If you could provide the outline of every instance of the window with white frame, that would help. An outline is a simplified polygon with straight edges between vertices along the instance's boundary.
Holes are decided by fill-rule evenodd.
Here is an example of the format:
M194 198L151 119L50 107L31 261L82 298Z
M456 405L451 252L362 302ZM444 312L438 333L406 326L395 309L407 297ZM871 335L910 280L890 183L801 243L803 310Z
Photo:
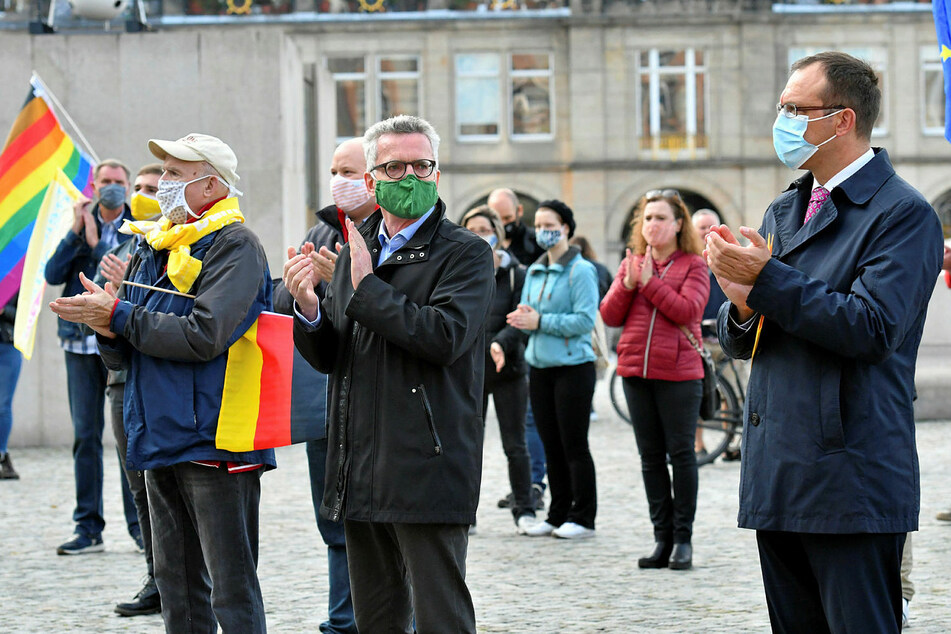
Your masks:
M420 96L419 92L420 66L419 56L411 55L391 55L375 57L327 57L327 67L333 79L336 104L336 135L338 143L351 138L362 136L370 122L377 121L399 114L420 115Z
M885 86L887 63L887 49L880 47L844 47L835 49L867 62L872 68L878 79L878 85L883 94L887 94ZM825 51L830 49L826 47L800 47L790 48L788 54L788 61L790 66L799 59ZM886 102L883 98L879 115L872 130L872 137L878 137L888 135L888 120Z
M706 122L707 104L706 70L704 52L691 48L676 50L655 49L641 51L638 56L637 72L639 80L637 84L639 111L640 148L656 155L667 154L675 158L694 158L707 148Z
M500 74L500 55L493 53L467 53L456 55L456 121L457 137L472 140L483 140L490 141L499 139L501 123Z
M920 48L921 79L922 93L920 101L922 105L921 114L922 131L924 135L933 136L942 136L945 132L946 101L944 87L943 65L936 44Z
M378 120L381 120L401 114L415 115L419 114L419 58L415 56L389 56L378 58L378 87L377 94L379 98Z
M511 55L510 78L511 129L513 139L549 139L552 135L552 109L553 79L551 54L534 54L520 53Z
M496 141L506 134L514 141L551 140L554 134L553 117L553 62L551 53L518 52L505 55L494 53L474 53L460 53L455 56L456 72L456 132L459 139L465 141ZM503 120L508 130L502 131Z

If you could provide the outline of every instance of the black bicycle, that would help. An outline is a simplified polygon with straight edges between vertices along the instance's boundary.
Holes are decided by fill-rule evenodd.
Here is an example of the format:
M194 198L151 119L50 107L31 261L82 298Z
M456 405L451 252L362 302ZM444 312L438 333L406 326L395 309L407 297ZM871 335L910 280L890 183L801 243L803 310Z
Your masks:
M702 429L703 443L706 449L706 454L697 454L697 462L699 466L711 463L720 455L738 456L743 427L743 405L745 398L745 391L742 378L733 359L725 357L716 364L715 369L721 401L720 407L711 418L698 420L698 428ZM616 365L611 374L609 389L611 401L615 410L624 421L631 425L631 420L623 390L621 378L616 374Z

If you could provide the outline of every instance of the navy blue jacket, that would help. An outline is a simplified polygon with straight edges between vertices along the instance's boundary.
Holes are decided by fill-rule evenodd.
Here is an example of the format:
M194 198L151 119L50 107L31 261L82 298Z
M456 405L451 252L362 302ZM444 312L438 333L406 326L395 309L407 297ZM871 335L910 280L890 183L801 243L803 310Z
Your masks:
M109 370L128 369L124 406L124 424L128 439L127 463L136 470L156 468L194 460L216 460L275 466L274 450L232 452L216 449L215 440L229 347L247 331L263 310L271 310L271 281L263 248L255 235L244 224L234 223L206 236L191 245L191 256L202 261L202 270L189 291L195 299L123 284L124 299L115 306L109 329L120 335L114 339L98 338L100 354ZM143 240L130 262L125 278L142 284L175 290L165 271L168 251L155 251Z
M101 260L112 247L106 246L101 240L94 249L90 248L85 239L84 232L78 235L69 230L61 241L54 253L47 262L44 275L49 285L65 284L62 296L69 297L86 292L78 277L81 271L90 281L95 278ZM91 333L80 324L66 321L58 317L57 335L62 339L81 340ZM91 213L96 222L98 236L102 235L102 224L99 219L99 207L98 203L92 208ZM122 219L134 220L128 205L124 205ZM118 238L120 245L132 236L119 233Z
M810 173L795 182L769 206L759 233L775 235L773 257L762 270L749 295L748 306L766 317L756 355L752 362L745 414L738 523L743 528L811 533L890 533L917 530L919 507L919 477L912 403L916 357L929 300L942 262L942 230L935 212L923 197L895 173L885 151L877 148L875 157L857 173L836 188L815 217L803 227L802 218L814 182ZM750 358L756 327L744 332L730 321L731 303L721 307L718 319L719 340L726 353L735 358Z

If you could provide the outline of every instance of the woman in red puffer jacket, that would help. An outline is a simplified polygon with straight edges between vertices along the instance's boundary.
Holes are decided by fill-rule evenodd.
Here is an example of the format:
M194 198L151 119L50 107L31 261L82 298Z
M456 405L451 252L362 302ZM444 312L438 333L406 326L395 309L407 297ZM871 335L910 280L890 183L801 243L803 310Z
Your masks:
M652 554L639 560L639 568L688 569L692 564L692 528L696 507L698 474L693 444L702 391L703 364L700 356L680 327L685 326L698 342L701 338L700 322L709 294L708 269L701 256L703 246L691 222L687 208L676 190L655 190L644 195L633 218L630 245L610 289L599 307L605 325L623 328L618 347L617 374L621 376L635 434L654 533L655 548ZM673 478L666 464L669 455Z

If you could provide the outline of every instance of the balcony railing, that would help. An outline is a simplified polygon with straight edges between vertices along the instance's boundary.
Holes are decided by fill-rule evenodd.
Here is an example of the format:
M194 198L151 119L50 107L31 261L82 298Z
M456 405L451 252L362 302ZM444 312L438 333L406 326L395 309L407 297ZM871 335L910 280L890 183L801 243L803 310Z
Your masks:
M280 21L284 22L362 19L369 17L411 19L446 19L474 17L487 18L561 16L690 16L766 12L789 14L823 12L929 11L931 0L127 0L130 8L109 23L109 28L122 29L126 22L141 22L142 8L147 22L159 27L194 22ZM103 29L103 23L85 21L74 16L67 0L0 0L0 28L22 28L29 22L47 22L52 14L58 29ZM56 2L51 13L50 2Z

